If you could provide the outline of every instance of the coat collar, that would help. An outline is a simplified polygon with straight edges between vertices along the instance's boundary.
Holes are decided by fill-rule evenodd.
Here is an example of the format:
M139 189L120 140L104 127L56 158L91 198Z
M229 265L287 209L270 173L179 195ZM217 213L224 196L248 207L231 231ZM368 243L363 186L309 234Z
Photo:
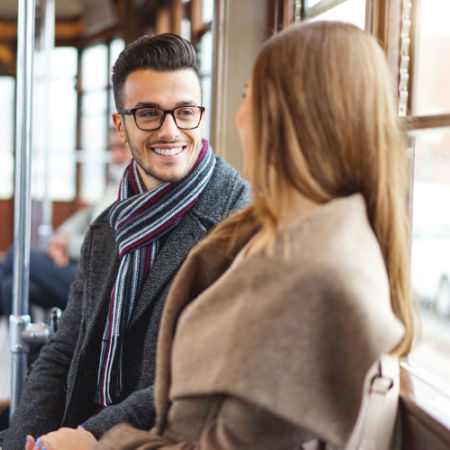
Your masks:
M175 333L176 325L179 316L188 303L193 300L221 277L224 272L230 267L236 256L254 234L256 230L245 235L241 236L232 247L225 249L206 239L201 242L190 252L187 260L180 270L169 294L160 328L158 337L157 352L158 357L155 377L158 381L158 385L155 391L155 403L157 410L156 431L161 434L166 424L167 413L170 406L169 393L171 378L171 350Z

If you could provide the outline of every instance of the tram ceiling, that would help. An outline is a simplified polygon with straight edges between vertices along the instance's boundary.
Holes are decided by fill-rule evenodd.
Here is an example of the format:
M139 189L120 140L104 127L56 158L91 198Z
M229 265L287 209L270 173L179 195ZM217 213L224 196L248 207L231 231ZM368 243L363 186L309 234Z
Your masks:
M116 2L112 0L98 0L94 1L84 0L55 0L56 30L55 28L56 39L63 39L74 38L95 33L101 30L108 28L117 24L117 16L115 6ZM17 0L2 0L0 3L0 40L16 40L17 34ZM36 4L37 6L36 16L38 24L42 9L45 7L45 0L37 0Z
M189 8L189 3L182 0L59 0L55 0L56 25L55 34L56 40L63 40L81 38L95 34L119 25L125 29L128 22L133 22L134 26L142 31L150 29L154 26L159 13L166 8L173 12L185 8ZM18 0L0 0L0 41L17 41L17 16ZM37 25L39 25L39 18L47 0L36 0L36 13Z
M81 47L94 41L121 35L128 42L145 33L171 31L180 33L181 18L185 15L190 16L191 12L191 3L199 4L199 0L188 2L181 0L55 0L55 37L56 45L70 45ZM17 16L18 0L0 0L0 75L15 75L17 39ZM39 34L42 12L45 8L46 0L36 0L36 33ZM200 29L196 30L200 36L205 30Z
M116 1L112 0L55 0L55 37L57 44L72 43L117 26L118 22L116 11ZM17 16L18 0L0 0L0 75L15 75L15 58L17 42ZM46 0L36 0L36 30L39 34L42 12L45 7Z

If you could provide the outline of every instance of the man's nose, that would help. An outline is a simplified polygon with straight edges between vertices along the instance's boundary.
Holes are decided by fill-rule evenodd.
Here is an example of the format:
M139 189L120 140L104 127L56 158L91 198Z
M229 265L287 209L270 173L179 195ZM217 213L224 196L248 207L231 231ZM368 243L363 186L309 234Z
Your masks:
M159 130L158 130L160 135L165 137L168 136L177 136L179 133L179 129L177 126L173 116L169 113L164 116L163 122Z

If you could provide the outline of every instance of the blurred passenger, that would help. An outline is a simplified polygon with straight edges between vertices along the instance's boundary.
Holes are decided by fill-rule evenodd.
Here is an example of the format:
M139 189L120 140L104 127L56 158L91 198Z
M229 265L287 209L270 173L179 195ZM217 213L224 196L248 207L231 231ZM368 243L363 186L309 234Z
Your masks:
M202 139L202 121L205 109L201 105L201 88L195 50L188 41L171 33L152 37L145 36L130 44L119 56L113 68L112 80L117 111L113 116L116 129L130 148L133 158L122 179L118 201L92 224L84 242L76 280L72 285L68 303L55 336L40 352L10 427L0 438L7 449L23 449L26 433L38 436L61 427L82 425L96 437L100 437L115 424L126 422L148 430L154 423L153 389L156 345L160 319L170 285L191 248L229 214L249 204L250 197L248 183L241 179L237 171L220 158L216 158L207 141Z
M245 174L253 184L254 204L227 220L191 252L172 286L160 329L155 394L158 419L152 433L132 429L128 424L115 427L101 439L97 449L294 449L316 437L323 442L314 448L325 448L325 443L344 448L359 415L365 375L384 352L404 355L409 351L412 339L411 310L409 305L406 197L406 157L394 105L393 83L383 53L372 36L347 23L317 22L293 26L271 39L259 53L237 120L245 161ZM97 443L87 431L66 429L40 437L47 450L78 448L93 448Z
M103 195L95 205L85 207L71 216L56 229L54 234L49 240L46 252L36 249L30 249L29 300L30 304L37 305L45 308L58 307L64 309L68 299L70 284L74 281L82 243L86 232L89 226L100 213L117 199L120 180L128 162L131 158L131 154L127 144L123 143L116 130L112 128L108 135L108 144L110 151L110 162L108 169L107 181ZM0 312L8 317L12 312L13 256L12 250L10 250L1 264L0 275Z

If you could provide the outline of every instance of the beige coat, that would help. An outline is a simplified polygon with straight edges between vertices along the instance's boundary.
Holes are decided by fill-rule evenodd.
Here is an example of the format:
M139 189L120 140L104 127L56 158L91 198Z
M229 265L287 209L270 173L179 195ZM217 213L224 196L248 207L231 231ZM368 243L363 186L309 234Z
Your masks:
M391 311L388 281L379 246L368 221L363 197L358 194L327 203L311 214L292 223L288 229L291 251L288 259L283 251L284 236L279 235L274 256L254 254L230 266L230 258L212 248L208 241L202 242L193 250L180 271L168 297L159 334L155 396L158 420L154 433L135 430L125 425L116 426L100 441L100 449L292 449L314 436L334 445L343 446L349 438L360 408L364 375L379 356L393 348L402 337L403 328ZM233 258L242 246L242 242L231 252Z

